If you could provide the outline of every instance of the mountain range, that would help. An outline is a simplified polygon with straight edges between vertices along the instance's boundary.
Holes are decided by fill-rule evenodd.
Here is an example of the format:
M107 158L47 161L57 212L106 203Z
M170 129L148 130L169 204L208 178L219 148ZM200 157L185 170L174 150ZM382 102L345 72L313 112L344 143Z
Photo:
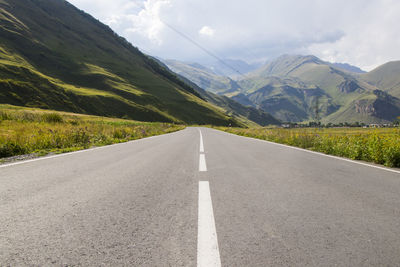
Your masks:
M264 111L257 111L256 122L249 119L256 109L244 106L230 99L217 96L198 90L153 58L145 54L96 19L63 0L0 0L0 103L114 117L119 117L143 121L154 121L193 124L207 124L241 126L260 124L280 123Z
M202 67L198 64L188 64L181 62L168 60L164 62L174 71L184 76L206 90L212 92L229 97L244 105L264 110L280 120L290 122L300 122L320 120L325 123L357 122L370 123L384 123L396 120L400 113L400 61L390 62L379 67L369 72L365 72L357 67L346 64L332 63L326 62L314 56L290 55L284 55L265 64L259 68L249 72L244 76L239 76L235 79L219 75L209 69Z
M240 60L224 60L203 66L197 63L187 63L174 60L160 61L143 53L99 21L64 0L0 0L0 103L138 120L198 124L244 126L278 124L282 121L299 122L318 120L335 123L346 122L382 123L395 120L400 114L400 62L390 62L368 72L347 64L329 63L312 56L285 55L263 65L249 64Z

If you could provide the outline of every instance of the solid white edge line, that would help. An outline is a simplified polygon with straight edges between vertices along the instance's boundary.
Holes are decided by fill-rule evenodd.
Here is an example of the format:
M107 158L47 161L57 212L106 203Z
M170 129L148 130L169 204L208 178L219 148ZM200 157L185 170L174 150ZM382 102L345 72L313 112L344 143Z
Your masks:
M204 147L203 138L201 130L199 130L200 136L200 153L204 153Z
M209 182L207 181L199 181L198 220L198 229L197 252L197 267L217 267L221 266L220 254L219 251L217 235L210 191Z
M205 156L204 154L200 154L199 161L199 171L201 172L205 172L207 171L206 162Z
M13 166L32 162L50 159L66 156L72 155L75 154L87 152L100 149L104 149L120 145L148 140L151 139L156 138L167 135L172 134L179 132L179 131L175 132L169 133L164 134L147 137L126 142L119 143L97 147L70 152L55 155L51 156L46 156L28 160L23 160L11 163L4 164L0 164L0 168L10 167Z
M336 159L365 166L387 171L400 174L400 170L391 169L370 164L349 159L331 155L325 154L321 152L318 152L305 149L287 145L278 143L275 143L270 141L259 139L252 137L247 137L230 133L222 131L221 132L231 135L244 138L248 138L252 140L263 142L275 145L293 149L318 155ZM216 130L219 131L221 130Z

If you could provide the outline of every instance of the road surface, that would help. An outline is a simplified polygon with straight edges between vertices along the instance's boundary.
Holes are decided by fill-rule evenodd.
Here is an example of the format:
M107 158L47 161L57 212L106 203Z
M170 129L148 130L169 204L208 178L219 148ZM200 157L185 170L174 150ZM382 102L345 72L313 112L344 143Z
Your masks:
M400 266L400 172L368 166L249 138L245 138L206 128L188 128L179 132L116 145L11 165L0 166L0 266L238 266Z

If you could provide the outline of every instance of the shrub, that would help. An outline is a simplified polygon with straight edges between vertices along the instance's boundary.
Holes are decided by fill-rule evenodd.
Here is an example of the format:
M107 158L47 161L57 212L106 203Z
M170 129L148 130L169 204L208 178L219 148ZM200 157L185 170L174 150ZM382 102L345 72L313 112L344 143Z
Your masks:
M0 121L5 120L11 120L11 118L10 114L4 111L0 111Z
M21 155L26 153L26 149L19 144L10 142L8 143L0 144L0 157L8 157L17 155Z
M63 117L60 114L56 113L45 113L42 115L42 119L44 122L51 123L63 123L64 121Z

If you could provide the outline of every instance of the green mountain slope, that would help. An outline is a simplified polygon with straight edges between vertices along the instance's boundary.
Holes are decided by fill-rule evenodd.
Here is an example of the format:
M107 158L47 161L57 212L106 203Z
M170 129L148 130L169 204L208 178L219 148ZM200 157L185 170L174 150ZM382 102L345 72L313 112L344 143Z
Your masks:
M400 99L392 96L383 91L379 90L374 90L372 94L364 95L366 94L361 95L356 99L352 101L349 105L342 106L337 112L331 114L322 120L325 122L331 122L335 123L346 122L353 122L376 123L385 123L396 120L400 113Z
M358 76L363 80L378 88L391 94L396 97L400 97L400 61L392 61L394 62L389 62L365 74Z
M398 116L399 104L395 87L386 91L391 94L386 94L383 90L379 90L378 84L359 77L369 77L368 74L359 74L336 67L332 64L323 61L314 56L296 56L284 55L249 74L248 78L238 82L242 89L230 95L241 103L249 102L282 120L297 121L315 120L317 116L321 118L323 122L353 122L358 121L367 123L392 121ZM397 84L392 82L393 87Z
M79 10L64 0L0 0L0 103L45 108L107 116L125 117L137 120L219 124L221 125L240 124L203 99L197 92L155 61L143 54L124 39L116 35L112 30L89 15Z
M258 89L251 89L243 93L232 96L233 99L243 104L250 103L255 107L266 111L270 113L275 117L283 121L299 122L301 121L310 120L316 117L316 105L318 105L318 116L325 115L333 112L337 107L332 103L332 99L319 87L299 82L295 79L280 79L276 77L272 77L269 79L262 79L262 87Z
M331 64L323 61L314 56L298 56L284 55L262 67L249 75L251 78L256 80L260 78L271 76L297 78L299 81L315 85L319 87L328 93L333 97L338 98L354 91L368 91L376 89L376 88L356 79L351 73L341 69L336 68Z

